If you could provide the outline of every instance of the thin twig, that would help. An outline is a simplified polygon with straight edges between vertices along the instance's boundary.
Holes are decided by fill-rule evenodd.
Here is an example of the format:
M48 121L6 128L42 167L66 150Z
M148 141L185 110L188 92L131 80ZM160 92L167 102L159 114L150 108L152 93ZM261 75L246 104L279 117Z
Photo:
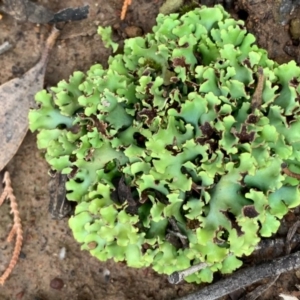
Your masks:
M269 282L263 285L259 286L254 290L250 293L248 294L243 298L241 299L246 300L255 300L259 297L271 287L276 282L280 275L280 274L276 276L271 278Z
M48 58L49 58L49 53L51 49L52 49L54 45L56 40L60 33L60 32L61 31L54 26L53 25L52 30L48 38L47 37L45 48L40 59L40 63L45 65L46 66Z
M182 233L175 219L176 218L171 217L170 219L169 217L169 221L174 231L177 232L177 236L178 236L184 248L188 247L188 244L187 237L182 234Z
M298 220L289 228L286 239L286 246L285 248L286 254L290 254L290 253L292 249L292 242L295 236L296 236L296 232L300 226L300 221Z
M287 165L286 163L282 163L281 167L283 172L284 173L289 176L297 179L300 180L300 174L293 172L289 170Z
M133 0L124 0L123 7L122 6L121 17L120 15L121 20L124 20L126 15L127 10L129 5L131 5L132 1Z
M257 86L254 93L252 97L251 104L252 112L253 114L256 109L259 109L262 103L262 96L264 85L264 77L263 68L261 67L259 67L257 72L258 76L258 81Z
M292 254L258 265L248 268L240 270L235 273L231 276L208 286L192 294L180 298L177 300L215 300L239 289L253 284L263 279L279 275L286 272L300 268L300 251L299 251Z
M14 250L9 264L5 271L0 278L0 284L3 285L6 280L9 276L16 264L21 250L23 238L23 233L17 203L13 191L11 184L11 180L8 172L6 171L4 174L3 182L5 185L4 189L0 197L0 207L6 199L9 199L10 201L11 212L10 213L14 215L13 221L14 223L12 228L7 238L7 242L11 242L14 236L16 236L16 240Z
M209 266L208 264L201 262L201 263L194 265L184 270L180 271L176 271L169 275L168 277L168 281L172 284L177 284L184 280L184 278L201 270Z

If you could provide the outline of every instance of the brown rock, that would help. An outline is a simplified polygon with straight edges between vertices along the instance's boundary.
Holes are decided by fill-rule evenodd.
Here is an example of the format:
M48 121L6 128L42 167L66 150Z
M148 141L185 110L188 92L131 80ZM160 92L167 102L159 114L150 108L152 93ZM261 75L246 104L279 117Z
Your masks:
M50 283L50 287L57 290L61 290L64 286L64 283L62 279L55 277L57 278L52 279Z

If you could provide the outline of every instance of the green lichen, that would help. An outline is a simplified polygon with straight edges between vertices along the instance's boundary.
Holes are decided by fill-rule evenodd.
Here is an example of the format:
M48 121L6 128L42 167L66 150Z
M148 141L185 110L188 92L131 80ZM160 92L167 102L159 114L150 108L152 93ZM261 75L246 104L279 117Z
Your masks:
M68 82L61 82L49 92L41 91L35 97L41 108L31 111L29 117L31 131L38 130L38 147L45 150L45 157L52 168L68 175L67 198L78 203L75 214L68 222L77 241L100 260L126 261L130 267L152 266L158 273L169 274L201 262L207 263L208 267L186 278L190 282L212 281L214 272L230 273L241 266L240 258L251 253L262 237L269 237L278 230L281 218L292 208L300 204L298 179L290 177L282 170L284 162L292 172L300 173L300 119L299 115L300 69L294 62L280 65L269 59L266 52L255 45L255 38L245 30L243 22L232 19L220 5L213 8L197 8L184 14L158 15L152 34L125 40L124 53L109 58L107 69L95 64L87 73L75 72ZM105 42L115 48L106 34Z

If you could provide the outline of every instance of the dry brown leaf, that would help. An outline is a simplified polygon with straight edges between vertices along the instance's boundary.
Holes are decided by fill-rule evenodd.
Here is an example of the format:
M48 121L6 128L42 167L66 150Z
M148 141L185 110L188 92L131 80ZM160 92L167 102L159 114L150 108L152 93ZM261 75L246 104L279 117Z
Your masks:
M7 82L0 86L0 141L0 171L2 170L16 153L26 134L28 129L28 115L30 107L35 107L34 95L43 88L44 78L48 55L50 49L52 48L59 33L58 29L53 29L47 40L45 49L38 63L32 68L19 78L15 78Z

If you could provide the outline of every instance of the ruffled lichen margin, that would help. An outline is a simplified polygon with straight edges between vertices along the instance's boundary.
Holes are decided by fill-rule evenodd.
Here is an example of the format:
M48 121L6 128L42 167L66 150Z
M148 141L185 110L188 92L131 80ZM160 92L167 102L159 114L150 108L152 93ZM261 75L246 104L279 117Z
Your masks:
M38 147L45 150L45 158L53 169L68 175L67 198L77 202L75 215L70 218L69 224L77 241L94 256L103 261L112 258L116 261L124 261L132 267L152 266L158 273L169 274L201 262L208 263L207 268L186 278L190 282L211 281L214 272L230 273L242 264L238 258L251 253L262 237L269 237L278 230L281 219L289 210L300 203L298 179L290 177L281 170L284 163L292 172L300 173L299 67L293 62L281 65L269 59L266 51L256 47L254 36L246 31L243 22L232 19L221 6L198 8L185 14L158 15L152 34L126 40L123 53L109 58L107 70L97 63L87 73L75 72L68 82L62 81L48 92L44 90L35 95L40 108L31 111L29 117L31 131L38 130ZM104 37L108 44L116 45Z

